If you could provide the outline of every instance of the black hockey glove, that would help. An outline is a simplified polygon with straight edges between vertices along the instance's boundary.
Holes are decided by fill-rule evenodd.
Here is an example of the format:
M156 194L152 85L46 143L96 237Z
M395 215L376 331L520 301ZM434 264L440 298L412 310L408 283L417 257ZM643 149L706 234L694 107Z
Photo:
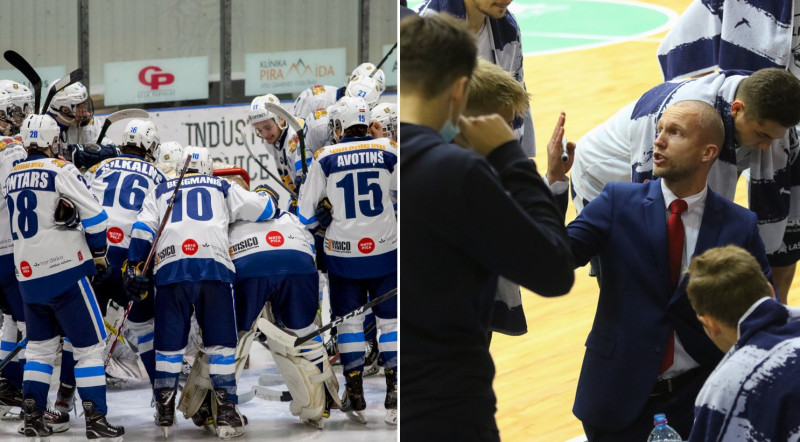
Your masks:
M99 285L109 277L111 273L109 262L106 256L107 252L107 247L102 247L104 248L92 249L91 251L97 273L92 280L92 285Z
M87 144L70 144L67 149L69 156L68 160L72 162L76 167L83 168L88 168L106 159L119 156L119 152L116 146L112 144L104 145L99 145L92 142Z
M68 228L77 228L80 224L80 218L76 208L72 202L65 198L61 197L58 201L54 215L54 224Z
M123 265L122 269L123 275L123 287L128 298L134 302L139 302L143 300L148 296L148 292L150 285L150 280L147 275L141 273L144 263L140 262L136 263L130 263L126 260Z
M332 207L326 197L322 202L320 202L315 211L315 216L320 225L320 229L327 229L330 225L332 221L332 216L331 211Z

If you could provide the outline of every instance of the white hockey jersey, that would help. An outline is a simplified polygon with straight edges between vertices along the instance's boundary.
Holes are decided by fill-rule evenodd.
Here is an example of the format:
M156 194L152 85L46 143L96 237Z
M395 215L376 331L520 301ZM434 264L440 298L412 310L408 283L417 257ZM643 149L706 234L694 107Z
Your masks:
M229 235L230 251L236 271L236 279L264 276L302 274L316 274L314 243L313 237L295 215L281 210L276 217L267 221L258 222L238 221L231 225Z
M330 130L328 126L329 120L327 110L323 108L315 110L312 115L306 118L307 129L305 133L306 146L308 151L313 153L325 146L334 144L334 140L332 139Z
M88 185L108 214L108 219L107 239L109 244L108 257L110 263L113 268L121 268L124 261L127 257L127 252L130 242L130 232L149 190L167 180L163 173L154 165L135 155L124 154L119 157L105 160L90 168L85 175Z
M9 217L7 202L5 198L0 198L0 240L0 275L5 275L14 273L13 246L11 231L8 227ZM4 183L14 166L20 162L24 161L27 156L27 152L21 143L21 137L15 138L6 138L0 139L0 183Z
M345 93L345 88L328 85L314 85L301 93L295 100L292 114L303 118L310 119L313 112L318 109L324 109L336 103Z
M218 280L230 283L234 283L234 268L229 251L228 234L229 224L236 220L259 221L272 218L276 212L272 200L247 191L220 178L212 176L189 174L183 178L172 212L156 245L153 267L156 285L162 285L184 281ZM178 180L174 179L160 184L148 193L138 217L132 228L129 258L130 262L141 262L146 260L153 240L168 206Z
M395 143L385 138L374 139L368 136L361 138L346 138L339 144L324 147L315 153L315 160L309 168L309 175L301 190L298 206L298 216L305 225L315 223L315 209L322 199L327 197L332 205L332 222L326 231L324 244L329 272L338 276L355 279L372 278L386 275L397 271L397 224L394 207L396 202L397 180L398 176L396 167L398 151Z
M287 186L295 192L296 185L302 178L302 158L300 150L300 146L299 137L294 129L287 124L286 128L275 144L267 144L270 155L274 157L276 162L276 167L281 178ZM306 165L310 164L313 152L306 147ZM297 120L305 131L305 120L298 118Z
M107 214L89 189L79 171L72 163L37 155L29 158L13 167L4 184L3 192L8 204L14 248L14 261L23 299L30 303L41 303L60 293L65 288L82 278L96 273L91 251L106 248L106 234ZM81 219L83 230L55 225L54 215L60 196L70 200L75 206Z

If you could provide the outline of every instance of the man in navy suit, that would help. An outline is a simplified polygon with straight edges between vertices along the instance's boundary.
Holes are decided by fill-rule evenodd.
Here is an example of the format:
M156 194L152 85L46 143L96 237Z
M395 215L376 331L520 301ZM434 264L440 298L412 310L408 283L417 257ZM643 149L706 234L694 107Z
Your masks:
M705 334L692 309L685 292L686 280L679 271L687 268L691 257L713 247L735 244L749 251L759 262L767 278L771 276L755 214L727 200L707 187L706 179L724 138L723 122L712 106L700 101L689 100L676 103L665 110L657 126L658 135L654 143L654 174L661 178L645 183L608 183L599 197L591 202L567 228L571 247L577 266L584 266L593 256L598 255L603 276L595 319L588 338L573 411L582 422L589 441L642 442L653 428L654 413L665 413L670 423L683 437L687 437L692 426L694 401L706 378L722 357L722 353ZM548 146L548 179L555 193L558 185L565 189L565 173L570 163L560 160L563 123L561 119ZM683 246L670 253L670 241L678 236L674 232L679 232ZM684 211L668 209L681 206Z

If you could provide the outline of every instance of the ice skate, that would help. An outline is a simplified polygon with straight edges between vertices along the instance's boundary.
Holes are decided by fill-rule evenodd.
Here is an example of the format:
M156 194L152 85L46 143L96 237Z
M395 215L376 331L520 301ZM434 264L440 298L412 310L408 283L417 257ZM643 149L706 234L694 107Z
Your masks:
M56 400L55 405L56 410L66 413L68 413L73 410L74 404L74 398L76 387L74 386L68 386L64 384L60 384L57 392L57 396Z
M227 399L226 393L224 389L219 388L214 390L214 397L217 406L216 433L220 439L227 440L244 434L244 420L239 411L237 406Z
M59 411L54 408L48 403L44 413L43 411L45 423L50 426L54 433L61 433L65 432L70 428L69 419L69 414L64 412ZM25 414L23 409L20 413L20 417L23 421L18 429L18 434L25 435L24 413Z
M204 399L200 407L196 413L191 417L192 421L196 426L200 427L204 427L208 429L213 429L214 421L212 413L211 402L211 392L207 391Z
M105 416L95 410L95 404L91 401L82 401L86 423L86 435L89 440L93 440L105 442L122 442L125 431L123 426L115 426L108 423Z
M366 407L366 403L363 391L363 380L360 376L352 378L346 379L346 387L341 402L342 402L342 406L341 410L346 413L347 417L356 422L363 424L367 423L366 417L364 411Z
M388 424L393 425L397 425L397 389L396 372L393 370L386 370L386 382L387 390L384 404L386 411L384 421Z
M165 438L168 438L170 427L174 424L175 408L175 399L176 393L175 389L169 388L162 388L157 393L155 422L157 426L159 426Z
M36 404L35 400L30 398L23 401L24 423L24 434L29 442L46 442L50 440L50 437L53 433L53 429L44 421L44 413L36 408Z
M14 386L11 382L5 379L0 379L0 416L4 417L8 414L10 415L11 409L17 407L22 408L22 391Z

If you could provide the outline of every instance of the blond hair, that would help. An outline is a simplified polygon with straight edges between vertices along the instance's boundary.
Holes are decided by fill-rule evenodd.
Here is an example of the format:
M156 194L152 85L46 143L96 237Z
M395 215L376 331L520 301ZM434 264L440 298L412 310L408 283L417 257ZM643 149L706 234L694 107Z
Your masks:
M529 109L530 96L519 82L515 80L513 76L498 66L480 58L468 84L468 99L465 114L469 116L476 116L496 113L510 108L515 115Z

